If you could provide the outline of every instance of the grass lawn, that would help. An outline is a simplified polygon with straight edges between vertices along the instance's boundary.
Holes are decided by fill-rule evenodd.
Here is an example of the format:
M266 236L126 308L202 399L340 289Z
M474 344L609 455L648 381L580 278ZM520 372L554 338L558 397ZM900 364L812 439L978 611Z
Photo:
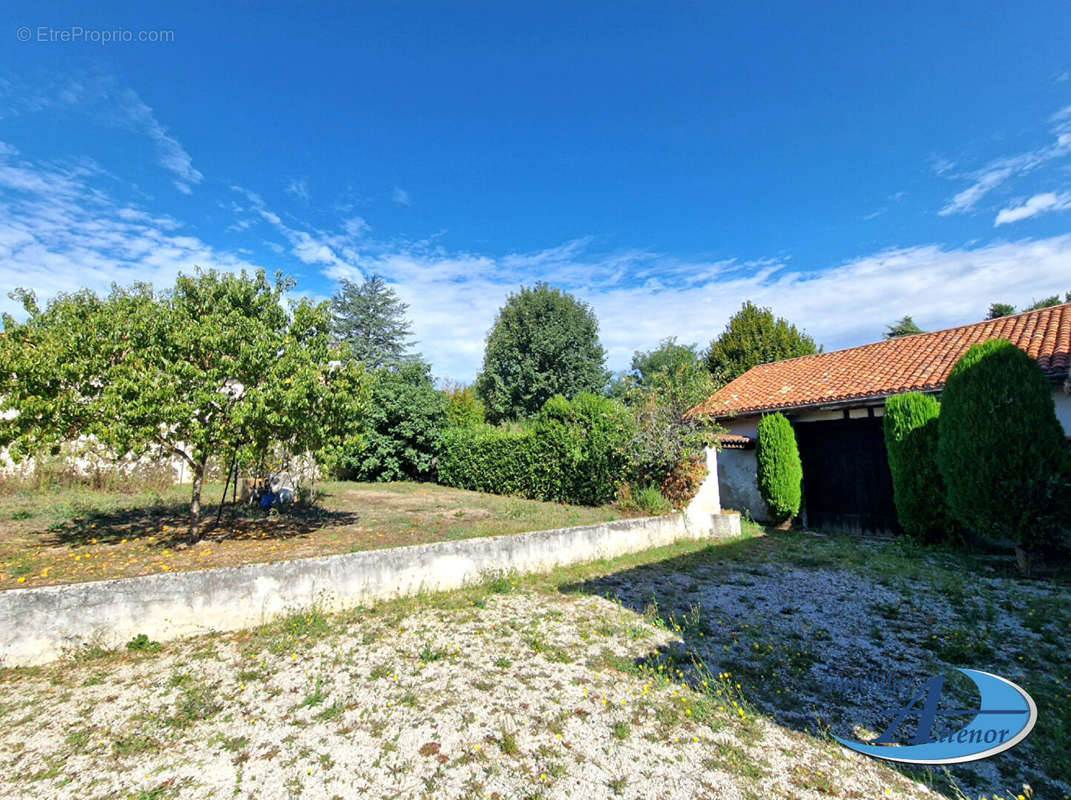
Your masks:
M123 494L74 489L0 495L0 590L263 562L597 523L623 516L615 507L588 508L476 493L429 484L371 484L332 482L316 485L323 496L314 507L294 506L270 516L253 507L226 508L220 526L213 525L222 486L209 486L203 496L209 503L204 512L211 523L201 544L185 547L189 502L189 486L176 486L162 492Z
M748 530L749 537L724 543L692 542L543 575L496 581L459 592L417 597L328 616L313 610L249 631L157 644L144 638L114 652L82 651L55 665L0 672L0 797L199 797L695 798L893 798L1066 797L1071 791L1071 672L1065 642L1071 623L1071 591L1067 583L1020 580L1005 564L891 542ZM844 749L830 735L883 729L889 718L873 716L881 697L855 698L826 689L829 674L851 677L886 669L908 679L952 672L965 665L1007 677L1027 689L1040 708L1036 730L1014 749L984 761L933 770L895 767Z

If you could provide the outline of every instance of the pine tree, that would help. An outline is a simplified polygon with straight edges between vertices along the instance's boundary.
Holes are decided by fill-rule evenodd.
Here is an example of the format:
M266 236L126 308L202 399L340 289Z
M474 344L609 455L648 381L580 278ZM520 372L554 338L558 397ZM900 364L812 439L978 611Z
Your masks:
M888 326L887 330L883 336L887 339L897 338L923 333L924 331L915 324L911 316L904 316L900 321Z
M360 284L343 279L340 288L331 300L332 334L337 343L350 345L354 357L372 371L406 361L412 333L406 314L408 306L399 299L395 291L379 276L373 275Z

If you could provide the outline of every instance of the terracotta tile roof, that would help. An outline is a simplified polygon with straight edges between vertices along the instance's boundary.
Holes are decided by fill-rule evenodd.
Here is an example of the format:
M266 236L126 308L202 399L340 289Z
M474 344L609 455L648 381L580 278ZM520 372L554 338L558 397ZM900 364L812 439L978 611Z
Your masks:
M756 445L756 439L746 435L724 433L717 436L718 440L723 449L753 449Z
M1052 380L1067 378L1071 359L1071 302L1062 305L949 329L886 340L853 348L756 366L721 389L704 402L688 412L688 416L711 415L718 418L872 398L879 398L910 391L934 391L942 388L954 364L972 345L994 338L1005 338L1032 356Z

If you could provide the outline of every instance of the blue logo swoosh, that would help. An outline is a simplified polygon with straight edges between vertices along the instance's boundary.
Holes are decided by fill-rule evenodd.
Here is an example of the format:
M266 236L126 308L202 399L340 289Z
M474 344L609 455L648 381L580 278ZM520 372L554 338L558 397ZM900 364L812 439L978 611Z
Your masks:
M852 741L834 736L837 741L855 751L879 758L906 763L925 764L947 764L967 762L988 757L1009 749L1024 739L1032 731L1037 719L1037 708L1035 702L1021 687L1001 677L980 670L958 669L973 681L980 693L979 710L967 725L953 733L944 735L929 743L913 745L875 745Z

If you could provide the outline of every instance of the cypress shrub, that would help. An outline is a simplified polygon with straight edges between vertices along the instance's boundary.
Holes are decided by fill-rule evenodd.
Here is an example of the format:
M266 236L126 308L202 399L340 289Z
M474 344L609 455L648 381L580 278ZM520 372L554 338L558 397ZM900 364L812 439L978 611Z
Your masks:
M997 542L1010 540L1030 550L1050 538L1045 522L1064 456L1064 435L1055 413L1050 385L1035 359L1005 340L992 340L971 347L952 369L943 394L939 420L938 465L947 489L947 506L952 517L966 529Z
M905 533L924 542L935 542L947 537L949 526L945 505L945 489L937 463L938 432L940 404L933 396L915 392L891 397L886 401L884 417L884 434L898 520Z
M758 438L756 454L758 465L758 485L760 492L768 507L775 523L782 523L798 514L802 499L802 467L795 435L789 420L780 413L763 416L758 425Z

